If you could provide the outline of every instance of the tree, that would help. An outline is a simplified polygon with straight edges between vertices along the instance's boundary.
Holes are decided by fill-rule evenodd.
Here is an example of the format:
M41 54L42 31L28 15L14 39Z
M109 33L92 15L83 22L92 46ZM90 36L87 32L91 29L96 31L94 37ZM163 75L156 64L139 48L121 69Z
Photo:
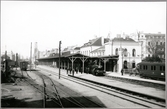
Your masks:
M156 45L157 40L151 40L146 47L147 47L148 52L151 54L153 55L151 56L156 56L157 44Z
M164 43L160 45L159 45L156 43L160 41L157 39L156 41L155 39L151 41L150 42L148 45L149 46L146 46L149 53L153 55L151 56L156 56L165 54L165 43Z
M163 45L157 45L156 48L155 54L160 55L166 54L165 53L165 43L161 44Z
M162 60L156 55L155 57L154 55L151 57L146 57L141 61L148 62L162 62Z

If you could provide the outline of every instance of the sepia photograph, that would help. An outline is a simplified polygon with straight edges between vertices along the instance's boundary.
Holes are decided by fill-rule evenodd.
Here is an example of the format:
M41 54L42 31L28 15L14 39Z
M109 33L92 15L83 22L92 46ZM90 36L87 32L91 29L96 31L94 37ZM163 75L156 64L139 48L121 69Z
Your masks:
M139 1L135 2L127 1L55 1L11 1L4 1L1 1L1 108L112 108L166 108L166 74L165 70L166 44L166 2L161 1L157 2L149 1L145 2Z

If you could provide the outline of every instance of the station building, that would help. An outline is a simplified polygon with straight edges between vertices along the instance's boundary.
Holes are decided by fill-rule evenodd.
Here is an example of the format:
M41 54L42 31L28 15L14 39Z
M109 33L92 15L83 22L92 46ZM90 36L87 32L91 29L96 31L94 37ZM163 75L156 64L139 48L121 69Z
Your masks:
M115 72L120 72L123 67L125 64L126 62L126 67L131 68L135 68L137 63L141 62L141 47L140 43L135 41L132 39L128 37L122 38L124 37L117 37L113 39L106 43L102 46L96 49L91 52L92 53L92 57L108 56L112 56L117 55L119 56L118 59L115 63L113 67L114 68L112 69L108 69ZM111 65L109 66L108 67L108 68L113 68L110 66L113 66Z
M84 65L88 64L89 61L94 62L103 66L105 71L120 72L123 67L125 66L129 68L133 68L135 67L137 63L141 62L141 47L140 43L135 41L132 39L128 37L117 37L111 40L108 38L99 37L94 39L93 39L88 42L84 44L80 47L77 47L73 46L65 48L62 52L61 61L61 68L67 68L71 65L73 64L74 67L78 65L77 64L81 67ZM43 58L39 59L40 64L51 65L57 67L59 67L58 64L59 60L58 59L58 53L57 55Z

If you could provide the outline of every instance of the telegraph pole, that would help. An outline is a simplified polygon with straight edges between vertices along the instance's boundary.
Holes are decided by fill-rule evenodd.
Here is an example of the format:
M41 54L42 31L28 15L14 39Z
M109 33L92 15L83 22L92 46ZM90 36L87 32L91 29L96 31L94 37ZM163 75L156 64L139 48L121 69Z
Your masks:
M31 61L32 55L32 42L31 42L30 55L30 72L31 70L31 63L32 59Z
M61 59L60 61L61 55L61 41L59 41L59 80L60 78L60 63Z
M16 71L18 66L19 65L18 62L18 53L16 53Z
M7 55L7 51L5 51L5 65L4 63L5 67L4 66L5 70L6 77L8 77L8 66Z

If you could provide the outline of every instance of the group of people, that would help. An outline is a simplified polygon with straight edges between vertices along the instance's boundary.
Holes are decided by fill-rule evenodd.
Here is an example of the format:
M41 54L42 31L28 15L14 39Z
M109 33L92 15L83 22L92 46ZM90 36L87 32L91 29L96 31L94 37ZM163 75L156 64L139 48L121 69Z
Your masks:
M128 72L130 76L134 74L135 76L138 75L139 75L139 66L135 66L137 67L130 69L129 70L127 66L124 66L121 70L122 77L126 70Z
M69 71L71 75L71 71L74 76L75 71L77 74L79 72L79 68L77 67L76 66L73 70L70 66L70 68L66 68L67 71L67 75ZM81 72L82 74L82 69Z

